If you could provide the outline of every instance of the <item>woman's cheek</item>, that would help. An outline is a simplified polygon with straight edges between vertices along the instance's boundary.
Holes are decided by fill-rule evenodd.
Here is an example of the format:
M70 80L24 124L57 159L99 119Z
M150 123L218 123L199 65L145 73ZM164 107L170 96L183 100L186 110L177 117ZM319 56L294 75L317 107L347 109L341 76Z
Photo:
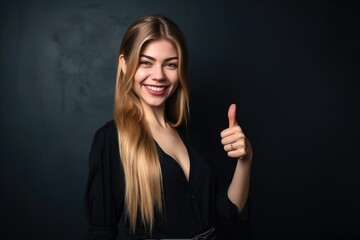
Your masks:
M141 69L138 69L134 77L135 81L142 81L146 79L148 75L147 73L148 72Z

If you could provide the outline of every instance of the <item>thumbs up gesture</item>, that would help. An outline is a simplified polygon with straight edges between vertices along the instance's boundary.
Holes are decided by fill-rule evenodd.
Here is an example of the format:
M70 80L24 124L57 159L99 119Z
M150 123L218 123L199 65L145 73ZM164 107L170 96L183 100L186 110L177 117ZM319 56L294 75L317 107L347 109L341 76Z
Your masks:
M241 160L249 159L251 162L252 156L252 149L250 143L244 134L241 128L238 124L236 118L236 104L231 104L229 108L228 113L229 127L221 132L221 142L223 145L224 149L228 156L233 158L237 158Z

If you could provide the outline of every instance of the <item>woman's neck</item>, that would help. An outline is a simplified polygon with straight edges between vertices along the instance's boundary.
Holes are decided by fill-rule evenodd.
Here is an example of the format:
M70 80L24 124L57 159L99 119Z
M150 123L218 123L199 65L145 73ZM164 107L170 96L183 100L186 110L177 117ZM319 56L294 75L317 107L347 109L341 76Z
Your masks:
M143 105L144 115L147 122L152 132L153 131L160 128L162 129L168 127L167 121L165 115L165 106L161 106L157 108L146 106Z

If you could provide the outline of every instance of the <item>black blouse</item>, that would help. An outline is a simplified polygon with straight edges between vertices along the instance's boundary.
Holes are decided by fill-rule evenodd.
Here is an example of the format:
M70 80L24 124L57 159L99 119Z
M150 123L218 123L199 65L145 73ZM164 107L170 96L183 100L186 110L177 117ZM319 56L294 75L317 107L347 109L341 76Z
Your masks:
M201 154L196 146L185 131L178 131L188 151L190 159L190 174L188 182L182 169L174 159L168 155L156 144L161 165L165 207L163 214L155 217L155 222L151 237L142 225L138 224L135 237L129 233L129 226L124 213L124 191L125 183L122 165L120 160L116 127L114 121L110 121L99 129L95 134L89 156L89 173L85 197L85 207L89 226L88 239L135 239L158 238L189 238L218 225L228 225L235 221L239 215L235 205L229 200L226 189L218 192L215 188L214 176L208 163Z

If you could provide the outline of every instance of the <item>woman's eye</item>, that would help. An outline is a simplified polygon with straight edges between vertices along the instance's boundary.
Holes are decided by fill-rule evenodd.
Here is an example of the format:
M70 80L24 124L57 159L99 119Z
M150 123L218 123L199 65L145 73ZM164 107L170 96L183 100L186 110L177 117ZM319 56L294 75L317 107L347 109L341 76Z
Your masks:
M152 64L148 61L140 61L140 65L146 66L150 66Z
M172 69L176 69L177 68L177 64L175 63L167 63L166 66L167 68Z

